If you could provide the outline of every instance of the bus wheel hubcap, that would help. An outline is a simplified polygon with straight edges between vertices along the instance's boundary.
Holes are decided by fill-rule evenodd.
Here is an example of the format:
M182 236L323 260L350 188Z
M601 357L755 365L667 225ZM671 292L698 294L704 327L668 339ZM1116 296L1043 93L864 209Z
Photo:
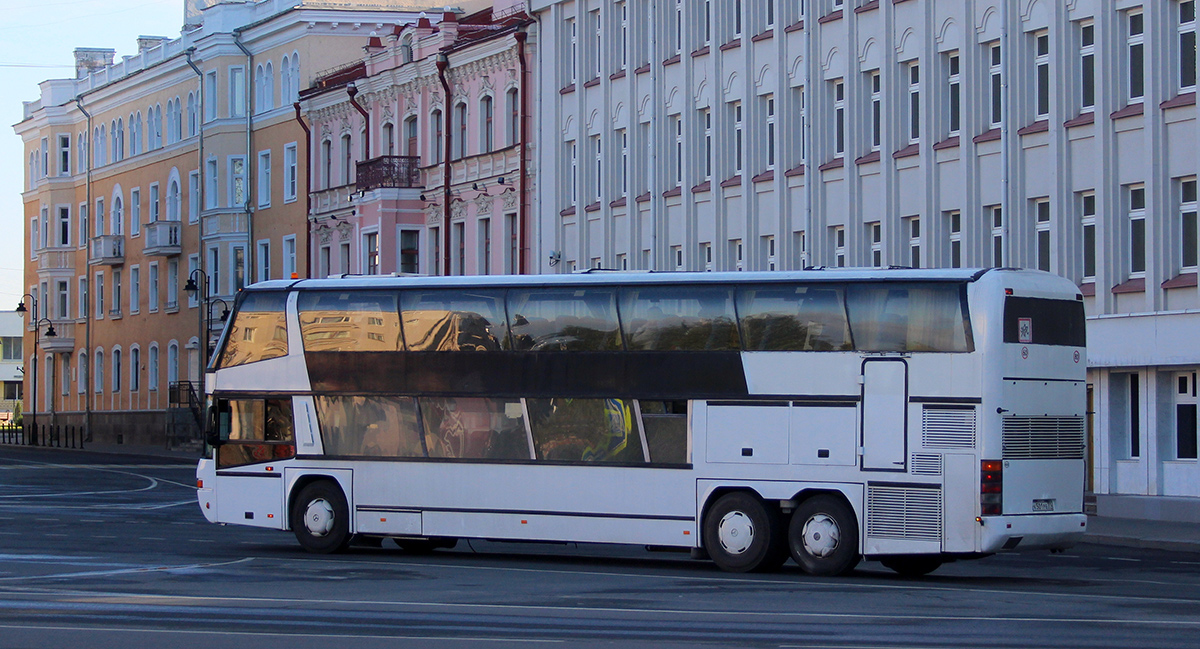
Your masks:
M803 541L804 549L812 556L823 558L828 556L836 550L840 540L840 531L835 521L829 516L825 514L815 514L806 521L803 531Z
M310 502L306 510L304 517L304 523L306 528L312 535L320 537L324 536L332 530L334 523L334 511L331 505L325 499L317 499Z
M719 527L719 540L723 549L730 554L738 555L747 551L753 542L755 532L753 523L750 518L740 511L727 513L721 520Z

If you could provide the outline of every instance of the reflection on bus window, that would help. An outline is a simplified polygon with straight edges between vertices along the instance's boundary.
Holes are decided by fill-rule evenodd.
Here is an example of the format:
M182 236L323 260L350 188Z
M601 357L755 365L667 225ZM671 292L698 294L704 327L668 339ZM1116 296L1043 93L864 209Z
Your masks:
M215 405L217 433L221 441L218 451L218 467L223 468L287 458L295 455L292 407L290 398L277 399L257 399L217 400Z
M651 462L661 464L684 464L689 463L687 433L687 407L685 401L669 402L640 400L638 404L644 429L646 442Z
M496 293L457 291L409 291L402 296L403 331L408 351L497 351L508 345L502 294Z
M219 360L219 367L225 368L285 356L289 352L285 316L286 292L254 292L248 294L242 301L229 327L224 348Z
M528 399L527 403L537 459L561 461L643 463L645 459L632 409L632 402L618 399L581 399L555 398L551 399Z
M844 305L844 290L839 286L812 285L808 286L780 285L770 285L740 289L738 307L741 320L744 348L749 351L848 351L852 349L851 338Z
M949 284L875 284L871 285L849 285L847 297L847 308L856 349L867 351L922 351L963 352L972 350L972 344L967 331L960 286Z
M459 397L461 398L420 398L420 406L429 457L442 458L496 459L531 459L520 400L513 400Z
M615 290L610 288L572 288L568 289L543 289L511 291L508 296L508 313L510 317L514 349L538 351L618 351L621 346L615 306Z
M411 397L363 396L317 396L316 401L318 418L325 454L340 456L395 457L421 457L425 455L420 434L415 404Z
M301 294L297 307L305 352L360 351L402 351L400 323L395 294L386 292L348 291L321 291Z
M733 305L733 289L713 286L682 287L676 286L654 286L622 289L621 313L624 325L626 347L631 350L677 351L732 350L740 349Z

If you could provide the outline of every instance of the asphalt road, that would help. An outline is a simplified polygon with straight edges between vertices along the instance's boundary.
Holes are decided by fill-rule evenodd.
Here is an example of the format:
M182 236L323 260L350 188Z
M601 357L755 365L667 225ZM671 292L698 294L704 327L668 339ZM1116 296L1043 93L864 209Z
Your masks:
M456 550L410 555L389 544L382 548L357 547L333 557L306 555L288 533L207 524L194 501L194 465L168 459L0 447L0 647L138 647L243 647L255 649L326 647L493 647L556 645L575 647L896 647L1195 647L1200 625L1200 555L1084 545L1061 554L1017 553L946 565L925 579L903 580L876 563L864 563L849 577L831 579L810 578L791 565L774 574L732 575L681 554L647 552L641 548L463 542Z

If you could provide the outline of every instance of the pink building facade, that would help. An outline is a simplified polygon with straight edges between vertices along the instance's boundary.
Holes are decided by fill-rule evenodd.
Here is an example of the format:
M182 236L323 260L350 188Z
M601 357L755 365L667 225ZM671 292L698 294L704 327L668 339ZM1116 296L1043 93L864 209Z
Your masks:
M436 23L423 16L416 24L378 30L371 36L362 60L319 76L314 88L301 94L300 117L309 131L309 266L314 277L347 274L513 274L530 272L532 165L529 88L535 62L533 24L523 10L523 2L502 2L468 15L445 12Z

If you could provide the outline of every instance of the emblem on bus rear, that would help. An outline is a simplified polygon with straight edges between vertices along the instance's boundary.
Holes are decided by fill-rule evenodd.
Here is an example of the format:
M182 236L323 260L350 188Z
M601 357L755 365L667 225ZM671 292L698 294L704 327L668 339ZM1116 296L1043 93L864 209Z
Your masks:
M1018 342L1023 343L1032 343L1032 318L1018 318Z

